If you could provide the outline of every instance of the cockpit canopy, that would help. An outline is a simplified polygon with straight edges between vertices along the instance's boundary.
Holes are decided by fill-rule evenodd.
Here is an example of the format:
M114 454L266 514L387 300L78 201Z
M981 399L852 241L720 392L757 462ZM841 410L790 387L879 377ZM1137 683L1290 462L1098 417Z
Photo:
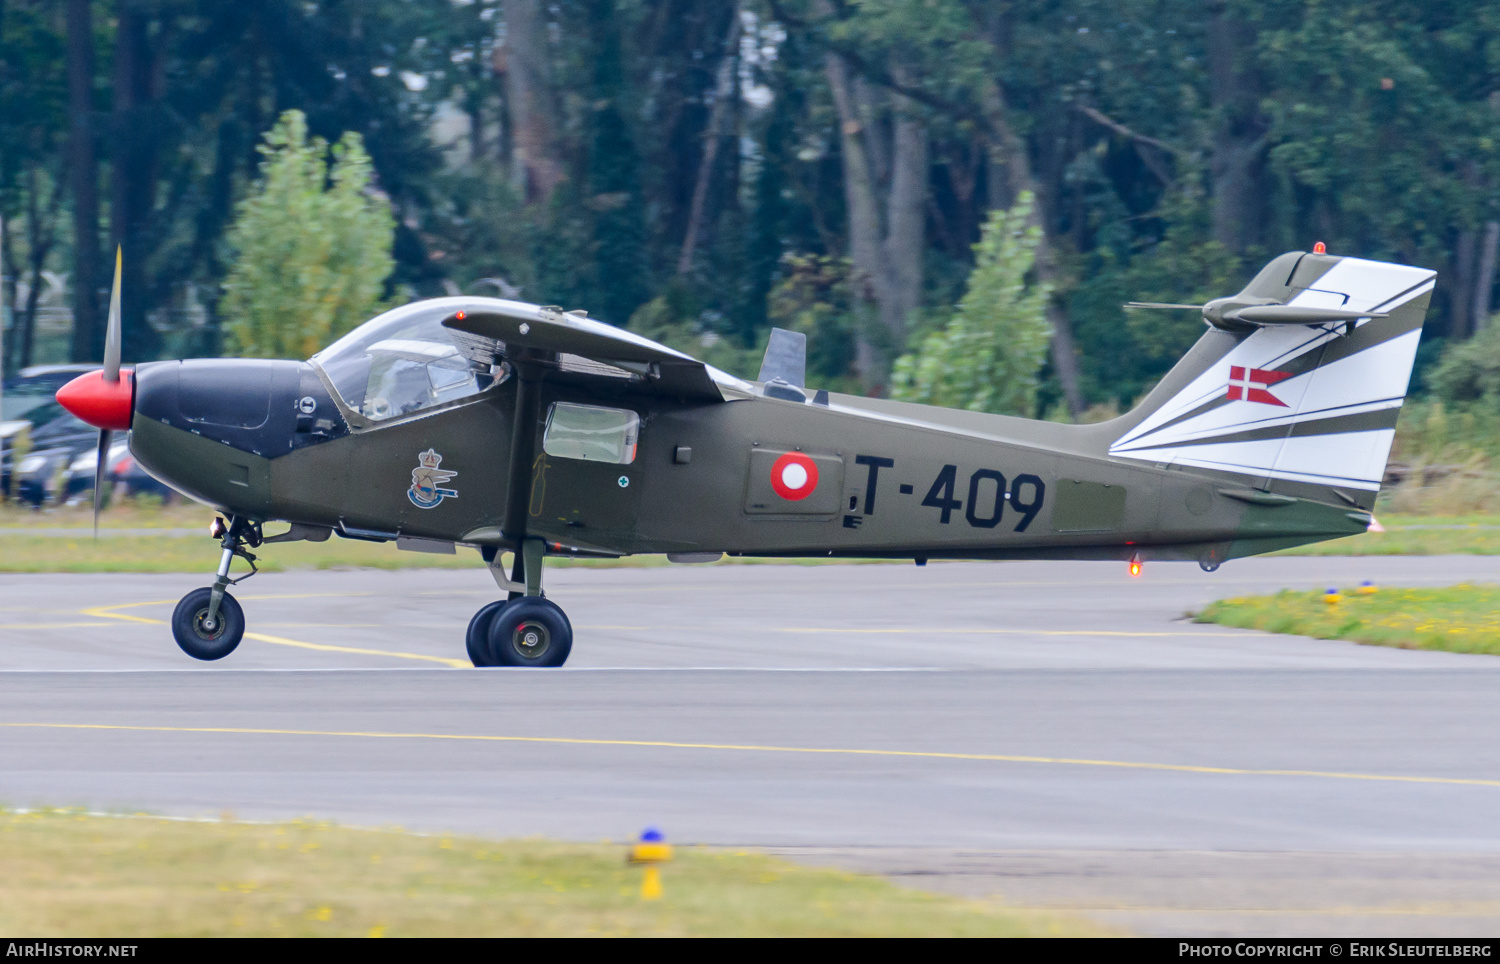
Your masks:
M460 349L463 335L441 325L446 317L481 300L466 298L440 298L411 303L379 315L339 339L309 359L326 373L349 408L372 421L386 421L481 393L503 377L503 363L493 357L472 357Z

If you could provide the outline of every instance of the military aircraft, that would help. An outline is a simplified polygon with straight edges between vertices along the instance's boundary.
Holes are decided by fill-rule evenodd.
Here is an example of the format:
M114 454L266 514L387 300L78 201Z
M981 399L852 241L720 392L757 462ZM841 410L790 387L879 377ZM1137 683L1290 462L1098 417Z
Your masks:
M218 660L233 652L245 631L244 613L227 590L255 571L253 548L296 540L391 540L405 550L454 553L456 545L479 549L505 598L483 606L470 622L465 643L475 666L560 667L569 658L574 632L564 611L543 593L543 571L548 558L664 553L674 562L707 562L723 555L932 559L1196 560L1207 571L1229 559L1367 531L1436 275L1431 270L1313 252L1290 252L1273 259L1240 293L1199 306L1131 303L1134 308L1198 309L1207 328L1194 346L1129 414L1078 426L812 390L805 384L805 337L777 329L755 383L738 378L583 312L484 297L426 299L380 314L305 361L206 359L121 365L118 270L102 370L80 376L57 392L58 402L100 430L100 452L114 431L130 430L130 452L162 482L220 511L211 532L220 543L218 577L180 601L171 623L180 648L197 659ZM231 579L231 562L244 558L251 572Z

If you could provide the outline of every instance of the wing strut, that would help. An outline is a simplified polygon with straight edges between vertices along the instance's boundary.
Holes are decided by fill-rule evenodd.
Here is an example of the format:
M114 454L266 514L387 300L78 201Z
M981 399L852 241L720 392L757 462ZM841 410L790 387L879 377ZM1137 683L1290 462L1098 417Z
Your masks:
M515 546L511 582L526 585L526 592L511 589L509 599L540 592L541 551L531 551L526 539L536 456L536 438L542 386L542 369L526 357L512 357L511 362L516 371L517 395L509 458L509 478L508 497L501 534ZM534 565L528 567L528 558Z

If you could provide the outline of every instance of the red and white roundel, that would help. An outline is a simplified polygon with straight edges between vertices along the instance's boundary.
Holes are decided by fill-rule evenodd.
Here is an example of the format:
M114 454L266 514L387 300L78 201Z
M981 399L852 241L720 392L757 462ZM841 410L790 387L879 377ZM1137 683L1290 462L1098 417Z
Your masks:
M818 468L812 459L800 453L791 452L782 455L772 466L771 475L771 483L774 490L782 498L793 501L802 500L814 492L818 483Z

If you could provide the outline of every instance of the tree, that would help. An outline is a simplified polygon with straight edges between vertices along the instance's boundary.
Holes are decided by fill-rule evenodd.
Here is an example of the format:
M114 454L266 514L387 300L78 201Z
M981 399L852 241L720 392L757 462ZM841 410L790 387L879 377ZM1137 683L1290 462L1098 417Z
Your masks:
M383 287L394 266L392 251L394 223L387 200L371 191L371 163L358 134L346 133L332 149L320 138L308 139L305 115L295 110L286 112L258 149L265 157L262 180L241 204L227 240L239 255L229 273L221 306L230 349L250 357L307 357L380 309Z
M1043 236L1040 228L1031 221L1032 195L1024 192L1009 211L993 210L976 247L976 263L963 298L951 320L941 329L924 337L917 352L900 357L895 366L892 396L899 399L978 411L1028 416L1035 413L1039 383L1038 374L1046 358L1051 331L1046 312L1052 289L1043 281L1028 282Z
M67 7L67 52L70 128L68 163L73 202L74 240L73 308L74 320L71 354L74 361L88 361L103 358L104 330L98 308L99 257L98 166L94 127L94 35L89 0L69 0Z
M590 0L587 10L594 59L593 102L589 125L589 144L586 206L593 212L591 237L594 272L592 299L598 315L608 322L623 325L649 297L646 256L646 215L640 175L640 158L624 110L627 82L613 0Z
M39 298L46 285L42 275L61 238L62 202L67 193L65 160L69 132L66 18L44 0L12 0L0 5L0 145L0 211L7 221L2 259L9 272L5 295L12 321L5 340L4 370L9 373L33 363Z
M151 231L159 176L157 155L162 141L163 127L158 116L158 46L151 42L149 17L138 2L122 0L117 4L112 87L113 101L112 120L109 127L111 247L123 248L122 288L131 294L122 300L123 353L126 359L151 359L160 351L160 335L146 320L147 290L147 256L154 247Z
M556 127L559 119L558 98L551 67L544 7L538 0L505 0L504 9L506 32L505 43L497 71L502 76L510 126L510 159L514 189L525 201L546 204L565 173Z

